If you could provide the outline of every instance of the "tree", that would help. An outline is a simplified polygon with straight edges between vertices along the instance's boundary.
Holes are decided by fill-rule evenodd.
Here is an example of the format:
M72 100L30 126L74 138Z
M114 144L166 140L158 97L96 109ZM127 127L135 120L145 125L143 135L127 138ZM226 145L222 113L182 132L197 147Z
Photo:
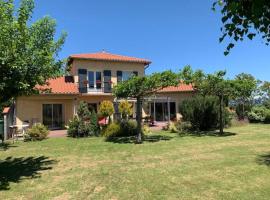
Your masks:
M133 112L132 104L130 103L126 100L122 101L119 103L119 111L121 114L123 119L126 120L127 120L128 116L130 116Z
M240 110L236 113L238 113L239 119L243 120L244 119L246 114L245 111L245 107L249 105L250 104L252 100L252 96L255 91L256 91L258 82L253 76L249 74L241 73L236 76L234 80L234 98L233 98L236 102L238 108L239 106Z
M142 141L142 103L144 98L153 94L165 87L175 85L175 86L179 84L179 80L177 74L176 74L171 71L165 71L161 73L153 73L152 75L140 77L141 76L134 76L128 80L118 84L118 85L114 87L113 93L116 98L136 98L137 102L136 110L137 130L137 143L141 143Z
M104 118L105 116L105 121L108 116L109 118L109 123L111 122L111 118L110 118L113 113L114 113L114 109L113 104L111 101L105 101L107 100L103 101L102 101L99 108L99 112Z
M234 43L239 41L243 41L245 37L249 38L251 41L256 35L260 35L265 42L266 45L269 45L270 39L270 1L268 0L215 0L213 7L214 11L217 4L221 6L221 10L223 27L221 28L222 34L220 38L220 43L227 37L231 38L235 42L230 42L224 54L228 56L230 49L234 47Z
M54 37L56 30L56 22L51 17L46 16L31 24L30 22L34 7L34 0L22 0L18 9L16 11L13 0L0 0L0 102L5 102L20 95L25 95L32 94L35 90L35 85L44 85L47 79L55 77L61 73L61 69L63 62L57 59L59 50L64 43L66 35L64 32L57 41Z
M219 71L213 74L205 74L200 70L198 70L194 72L193 71L190 66L185 66L180 72L180 76L183 81L188 84L192 84L195 90L204 96L206 95L210 95L218 97L219 101L219 130L221 135L223 134L224 124L224 99L226 99L230 97L233 93L233 82L230 80L225 79L224 77L226 73L225 71Z

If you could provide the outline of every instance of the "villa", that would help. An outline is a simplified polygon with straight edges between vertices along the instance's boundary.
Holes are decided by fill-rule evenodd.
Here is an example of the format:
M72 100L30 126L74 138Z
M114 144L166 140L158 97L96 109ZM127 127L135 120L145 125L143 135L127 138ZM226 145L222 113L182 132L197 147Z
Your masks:
M29 124L42 123L52 129L62 129L66 123L76 115L78 105L80 101L84 101L88 103L89 109L98 111L99 105L103 100L108 100L114 102L116 114L117 114L117 101L112 94L113 87L119 83L131 77L132 75L141 76L145 76L145 70L150 66L151 61L144 59L119 55L113 54L103 51L103 52L84 54L78 54L69 56L69 60L68 64L70 71L70 75L48 80L48 85L44 86L37 86L41 94L29 96L21 96L16 99L14 109L10 109L14 113L13 124L20 125L25 123ZM164 88L155 95L149 98L145 99L143 107L143 116L151 116L156 121L180 120L181 116L179 110L179 105L182 100L190 97L194 94L191 85L179 84L180 86ZM136 118L136 100L129 99L134 108L133 117Z

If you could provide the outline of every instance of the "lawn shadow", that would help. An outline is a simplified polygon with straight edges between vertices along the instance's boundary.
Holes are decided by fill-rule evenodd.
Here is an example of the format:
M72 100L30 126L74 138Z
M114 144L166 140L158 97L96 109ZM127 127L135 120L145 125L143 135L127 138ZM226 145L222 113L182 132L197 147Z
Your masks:
M143 142L155 143L153 142L166 141L170 140L174 137L169 136L159 135L146 135L145 137L144 135ZM128 144L129 143L136 143L136 136L131 136L129 137L117 137L107 138L106 141L107 142Z
M260 165L265 165L269 167L270 167L270 153L266 153L268 154L259 155L256 159L256 162Z
M8 157L4 160L0 160L0 190L9 190L10 188L10 183L18 183L25 179L39 178L41 175L41 171L48 170L52 169L51 165L55 163L56 163L56 161L44 156L39 156L41 157L22 157L16 158Z
M190 131L180 134L181 137L188 136L200 137L205 136L221 137L223 137L234 136L238 134L231 132L225 132L222 134L221 135L218 131L212 130L214 131Z
M18 147L16 145L8 143L0 143L0 151L3 150L1 151L5 151L9 149L9 148Z

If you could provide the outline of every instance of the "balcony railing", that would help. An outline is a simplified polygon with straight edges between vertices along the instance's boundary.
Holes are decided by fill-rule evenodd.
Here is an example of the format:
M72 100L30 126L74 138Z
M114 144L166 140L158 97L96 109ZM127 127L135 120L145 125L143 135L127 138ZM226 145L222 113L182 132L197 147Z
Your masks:
M102 86L103 87L89 87L89 84L88 83L83 86L85 87L79 87L79 92L82 93L112 93L112 83L108 83L104 82Z

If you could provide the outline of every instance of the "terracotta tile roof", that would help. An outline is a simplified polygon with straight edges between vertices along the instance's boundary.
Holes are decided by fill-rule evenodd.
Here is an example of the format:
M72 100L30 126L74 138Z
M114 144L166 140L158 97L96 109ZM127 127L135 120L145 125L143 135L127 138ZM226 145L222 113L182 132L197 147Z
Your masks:
M171 86L164 88L158 92L190 92L194 91L194 90L191 84L187 84L189 85L181 83L177 86Z
M79 94L78 87L74 82L74 78L71 76L62 76L64 77L59 77L54 79L50 79L46 82L48 82L48 85L44 85L44 86L37 85L36 87L41 93L50 94Z
M6 114L9 113L10 109L10 107L4 107L2 114Z
M144 59L132 57L120 55L108 53L108 52L103 51L101 52L94 53L76 54L72 55L68 58L75 59L84 59L95 60L108 61L112 61L129 62L138 63L142 63L146 65L151 63L151 61Z

